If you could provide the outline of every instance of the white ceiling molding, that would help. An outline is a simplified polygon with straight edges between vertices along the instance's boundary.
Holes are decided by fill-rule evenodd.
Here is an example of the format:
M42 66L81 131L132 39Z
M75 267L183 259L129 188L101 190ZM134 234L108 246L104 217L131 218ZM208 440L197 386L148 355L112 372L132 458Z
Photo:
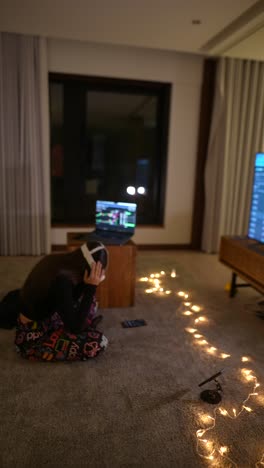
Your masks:
M262 27L264 30L264 0L95 0L0 0L0 31L20 34L41 36L51 39L70 40L122 47L130 47L171 52L189 53L209 56L229 55L244 58L258 59L262 57L263 43Z
M212 55L228 55L228 50L232 49L240 43L242 42L245 44L246 40L257 33L264 28L264 0L260 0L221 31L200 48L201 52ZM264 48L264 42L262 42L262 51Z

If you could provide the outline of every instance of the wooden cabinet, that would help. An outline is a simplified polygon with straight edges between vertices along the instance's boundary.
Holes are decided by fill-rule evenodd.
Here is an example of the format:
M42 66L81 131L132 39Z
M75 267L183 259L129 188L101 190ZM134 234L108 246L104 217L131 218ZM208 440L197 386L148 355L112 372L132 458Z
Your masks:
M109 253L109 263L106 274L106 279L98 286L96 295L100 308L128 307L134 305L136 271L136 245L131 240L124 245L107 245L106 247ZM70 251L74 250L82 245L85 241L85 235L81 237L79 233L68 233L67 240L67 250Z
M249 285L253 287L260 292L264 294L264 245L254 240L241 236L223 236L221 240L219 256L219 260L233 271L230 297L235 294L236 287L243 286L243 285L236 285L236 274L249 283Z

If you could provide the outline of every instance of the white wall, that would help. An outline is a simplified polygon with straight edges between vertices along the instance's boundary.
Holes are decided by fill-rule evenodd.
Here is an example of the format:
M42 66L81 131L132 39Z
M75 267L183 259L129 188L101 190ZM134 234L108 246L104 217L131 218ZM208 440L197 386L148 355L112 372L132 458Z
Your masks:
M169 133L167 180L164 227L150 228L137 227L134 239L137 244L188 244L191 239L192 214L194 190L194 184L199 117L200 98L203 58L199 56L137 48L94 44L76 41L52 39L48 41L48 65L49 71L66 73L103 76L117 78L151 80L172 83L171 111ZM53 228L51 238L53 244L65 244L68 231L77 232L82 229L63 228Z

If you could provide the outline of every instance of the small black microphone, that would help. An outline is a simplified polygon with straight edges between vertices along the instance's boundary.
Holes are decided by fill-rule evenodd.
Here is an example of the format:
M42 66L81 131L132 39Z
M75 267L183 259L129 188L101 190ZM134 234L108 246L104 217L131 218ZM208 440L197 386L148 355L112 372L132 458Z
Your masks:
M220 371L204 381L198 385L200 387L209 382L213 380L217 377L221 375L223 371L222 369L221 371Z

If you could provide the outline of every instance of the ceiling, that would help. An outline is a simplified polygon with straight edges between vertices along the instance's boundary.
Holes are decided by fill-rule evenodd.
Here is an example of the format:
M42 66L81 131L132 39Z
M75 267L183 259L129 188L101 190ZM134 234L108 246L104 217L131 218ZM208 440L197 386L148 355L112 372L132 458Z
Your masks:
M196 0L16 0L0 0L0 31L39 35L51 38L60 38L87 41L96 43L129 46L208 55L225 55L240 58L260 60L264 60L264 0Z

